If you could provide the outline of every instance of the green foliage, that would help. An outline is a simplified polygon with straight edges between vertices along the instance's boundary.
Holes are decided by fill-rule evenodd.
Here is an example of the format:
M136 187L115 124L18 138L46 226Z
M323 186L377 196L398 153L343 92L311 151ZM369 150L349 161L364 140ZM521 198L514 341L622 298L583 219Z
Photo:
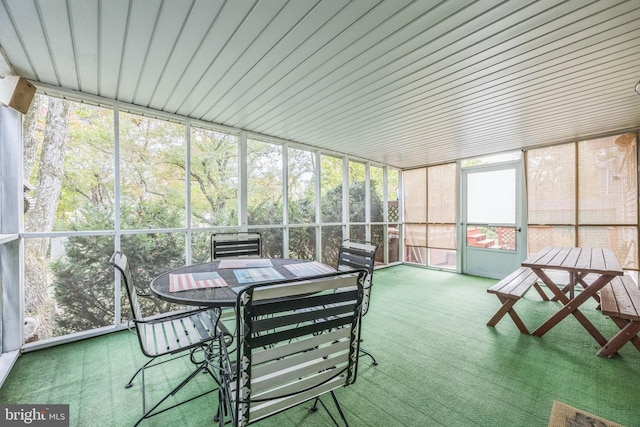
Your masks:
M120 170L121 208L118 214L122 228L132 230L183 228L185 223L184 189L185 179L184 126L126 113L120 113ZM57 212L56 229L78 231L113 230L115 221L113 185L113 157L112 112L101 108L74 104L70 120L68 154L65 158L65 177ZM64 242L65 255L51 264L53 294L57 307L55 322L58 335L112 325L121 319L113 319L115 307L114 271L107 263L115 248L114 236L82 236L69 236ZM236 136L200 129L192 129L190 171L192 218L194 226L238 225L238 145ZM265 257L283 257L283 227L282 146L251 140L248 147L249 179L248 224L274 226L260 229ZM132 232L120 236L121 250L128 256L138 291L149 295L148 284L157 274L185 265L185 233ZM289 149L289 222L303 224L316 222L315 155L308 150ZM322 223L342 223L342 159L323 156L321 208ZM292 257L310 260L316 259L316 226L289 228L289 252ZM364 165L355 163L350 168L351 184L349 189L350 217L352 222L363 222L365 209ZM322 261L335 266L343 234L340 226L322 226ZM191 242L192 262L208 262L210 255L210 232L193 232ZM153 298L140 298L145 315L177 308ZM371 191L371 205L373 212L383 213L380 191ZM121 288L120 299L124 320L131 316L125 290ZM382 243L384 227L373 227L373 240ZM352 226L352 237L363 238L364 225Z
M56 323L57 334L66 334L106 326L114 323L114 271L107 263L114 250L114 239L110 236L70 236L65 243L66 255L50 265L54 276L52 287L58 308ZM128 256L138 291L147 294L151 293L148 286L151 279L162 272L184 265L184 243L182 234L168 233L154 233L122 236L122 250ZM123 208L125 219L138 221L142 229L147 227L148 222L160 223L165 227L176 227L180 214L174 209L167 209L167 206L141 203L134 208ZM88 206L84 210L85 222L78 225L77 230L103 228L112 222L112 212L101 208ZM175 309L170 304L154 298L140 298L143 313L150 314ZM121 291L121 305L123 309L123 318L130 318L130 309L124 288ZM141 221L146 218L147 222Z

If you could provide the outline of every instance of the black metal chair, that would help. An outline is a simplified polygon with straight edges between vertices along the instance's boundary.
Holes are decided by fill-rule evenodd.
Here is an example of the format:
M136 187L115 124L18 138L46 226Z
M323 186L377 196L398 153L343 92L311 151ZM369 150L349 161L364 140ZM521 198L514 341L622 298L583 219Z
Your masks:
M246 426L298 405L316 399L311 409L316 411L318 402L326 409L334 423L339 423L319 398L327 392L331 395L344 424L348 424L334 391L338 388L352 384L356 379L364 281L366 270L349 271L277 282L273 285L255 284L240 290L237 298L238 314L236 327L238 331L237 344L232 354L221 341L220 368L221 380L218 416L219 425Z
M262 247L261 234L258 232L231 232L227 233L215 233L211 235L211 261L227 258L260 258L262 254ZM235 315L235 311L229 308L221 309L221 318L225 323L232 322ZM236 333L230 334L233 338Z
M135 372L125 387L130 389L136 376L141 373L142 399L142 415L135 424L137 426L142 420L159 414L187 402L217 390L217 382L213 388L205 392L173 405L154 412L166 400L175 394L199 373L206 372L217 380L209 365L209 354L214 350L211 346L216 343L215 339L219 337L224 341L225 332L223 326L219 321L219 313L212 309L204 309L188 310L157 315L144 318L138 300L138 296L147 296L137 292L133 276L126 255L120 252L115 252L109 262L119 272L128 296L133 316L132 320L142 353L150 359ZM148 410L146 409L145 376L145 369L188 355L196 368L182 381ZM173 358L160 358L171 354Z
M262 253L261 234L258 232L236 232L232 233L215 233L211 235L211 261L217 260L223 258L238 257L255 257L260 258Z
M347 271L353 269L363 269L367 271L364 287L363 305L362 316L366 315L369 308L370 297L373 284L372 280L375 262L375 258L378 246L368 241L347 239L342 242L339 253L337 271ZM361 347L360 348L360 356L366 355L372 359L373 366L378 364L375 357Z

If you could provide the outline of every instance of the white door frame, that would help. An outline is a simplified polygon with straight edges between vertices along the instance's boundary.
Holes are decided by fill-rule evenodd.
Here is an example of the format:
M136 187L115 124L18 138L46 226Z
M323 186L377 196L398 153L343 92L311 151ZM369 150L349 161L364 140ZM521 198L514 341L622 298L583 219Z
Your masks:
M459 253L459 269L461 273L493 278L502 278L518 268L520 264L526 257L527 252L526 227L526 204L523 159L519 160L464 168L459 165L459 219L457 229ZM474 173L496 171L515 168L516 190L515 224L493 223L481 225L497 226L502 225L516 228L516 251L467 247L467 176Z

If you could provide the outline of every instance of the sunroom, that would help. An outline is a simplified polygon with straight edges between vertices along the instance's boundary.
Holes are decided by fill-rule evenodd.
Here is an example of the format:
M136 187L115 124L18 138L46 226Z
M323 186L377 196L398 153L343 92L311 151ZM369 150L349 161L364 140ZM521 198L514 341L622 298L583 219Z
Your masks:
M627 276L638 282L638 131L640 127L640 33L636 30L640 7L636 1L602 2L298 1L19 1L0 1L0 284L2 295L0 381L4 383L21 360L89 340L109 340L126 333L130 312L120 278L107 263L114 250L130 254L139 285L176 268L210 261L212 233L253 231L261 233L263 258L309 260L335 267L343 239L367 240L376 244L376 286L362 333L388 362L400 353L385 348L385 340L397 345L391 324L402 329L403 300L414 286L420 298L430 299L429 286L464 303L445 309L462 311L482 332L501 303L485 291L544 247L601 247L611 249ZM500 364L509 363L512 343L548 357L561 358L563 349L549 349L544 342L569 341L588 369L604 369L620 377L620 391L639 393L640 355L630 342L611 360L596 357L596 344L571 316L543 338L521 336L508 318L496 326ZM625 397L614 403L615 390L604 389L604 404L593 396L580 401L578 386L564 401L630 426L640 418L640 410ZM449 419L443 402L430 422L442 425L492 425L480 400ZM541 401L532 406L533 424L526 424L527 400L537 393L536 384L523 380L515 425L539 425ZM445 341L471 337L447 328L431 306L429 318L406 320L407 324L431 323L421 335L445 331ZM548 309L541 309L532 291L521 304L524 323L542 323ZM593 305L583 310L606 337L619 329ZM411 378L362 361L360 371L368 383L376 368L399 385ZM370 425L371 419L357 414L360 401L354 397L347 410L355 425ZM389 408L371 412L386 422L408 423ZM166 312L177 307L160 301L146 309ZM573 353L557 374L564 375L578 356ZM411 336L413 351L430 353L415 341L422 335ZM582 384L583 389L603 386L597 377ZM436 368L421 360L421 376ZM408 424L423 425L425 410ZM494 369L475 362L463 369ZM72 416L71 422L81 426L87 419ZM464 365L467 356L451 356ZM487 340L482 351L494 352Z

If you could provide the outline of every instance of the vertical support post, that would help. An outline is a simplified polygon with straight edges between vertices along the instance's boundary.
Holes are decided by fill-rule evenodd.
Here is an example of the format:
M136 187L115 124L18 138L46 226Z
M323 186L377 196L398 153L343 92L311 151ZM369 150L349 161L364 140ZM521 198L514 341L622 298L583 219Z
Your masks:
M23 167L22 128L22 118L19 112L0 105L0 236L13 236L2 239L5 243L0 243L0 291L2 295L0 306L1 319L0 328L0 346L2 350L2 354L19 350L23 342L23 322L24 300L23 279L20 264L22 245L18 235L22 226L23 190L22 171Z

